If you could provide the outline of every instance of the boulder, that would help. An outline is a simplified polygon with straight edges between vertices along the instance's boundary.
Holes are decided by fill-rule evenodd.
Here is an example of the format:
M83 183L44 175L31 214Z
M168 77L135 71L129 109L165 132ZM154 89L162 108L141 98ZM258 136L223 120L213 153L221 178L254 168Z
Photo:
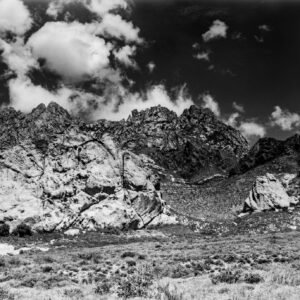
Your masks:
M295 203L295 199L287 194L287 192L280 181L272 174L266 174L265 176L261 176L257 177L255 182L250 192L248 198L245 200L243 212L256 211L263 211L275 209L281 209L290 207L291 205Z

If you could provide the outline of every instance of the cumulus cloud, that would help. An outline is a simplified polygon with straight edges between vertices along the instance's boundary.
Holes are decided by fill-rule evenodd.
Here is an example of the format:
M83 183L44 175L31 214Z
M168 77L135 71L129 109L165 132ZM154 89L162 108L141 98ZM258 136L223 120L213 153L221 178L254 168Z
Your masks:
M133 109L140 110L159 105L166 107L180 114L194 102L183 87L172 97L163 85L150 86L146 91L132 93L124 82L130 80L121 70L119 64L110 64L113 59L126 67L137 67L134 57L143 40L139 36L139 29L116 13L118 8L126 8L128 3L124 0L66 0L62 1L51 1L47 13L56 18L66 5L75 2L80 3L100 17L90 23L68 22L47 22L30 36L25 44L22 35L11 41L0 40L0 47L1 57L8 66L10 71L15 73L16 77L7 81L10 95L10 105L23 112L28 113L40 103L48 104L53 101L58 103L75 115L79 114L91 120L102 118L113 120L118 120L128 117ZM29 76L29 71L33 69L38 70L41 65L56 74L60 75L61 79L56 82L58 86L54 91L33 83ZM80 89L78 83L91 79L94 89L101 88L101 95L91 93ZM148 66L150 72L154 71L155 65L152 61ZM25 31L14 31L20 34L25 33ZM12 3L21 1L13 0L8 0ZM0 0L0 4L8 1Z
M8 31L14 34L21 35L25 34L31 27L33 22L29 11L21 0L0 0L0 34Z
M41 103L48 104L53 101L58 103L74 114L83 113L91 120L103 119L116 120L120 120L128 117L133 109L143 110L155 106L160 105L166 107L180 116L184 109L188 108L194 103L185 91L185 87L181 88L173 100L163 85L159 85L153 86L143 93L131 93L121 88L119 93L112 93L109 103L106 96L99 96L62 86L56 92L51 92L40 86L33 85L29 78L24 77L10 80L9 83L11 105L17 109L27 113Z
M218 118L221 114L220 108L218 102L214 100L212 96L209 94L204 94L202 97L202 107L211 110Z
M237 111L241 113L244 113L245 111L244 106L243 105L236 103L238 102L233 102L232 105L233 108Z
M53 71L67 80L74 81L79 81L88 76L93 77L100 73L104 69L108 68L110 63L109 58L112 45L94 34L89 26L76 22L71 23L57 22L50 22L45 24L42 28L32 35L28 41L28 46L31 47L34 58L41 58L46 60L46 66Z
M121 48L122 49L116 50L114 52L114 54L117 60L126 66L130 67L137 68L137 65L133 58L136 52L136 46L131 46L127 45Z
M300 116L299 114L290 112L291 111L281 109L279 106L276 106L273 111L271 115L271 126L277 126L281 128L282 130L286 131L290 131L300 126Z
M117 103L117 99L111 102L96 113L97 117L95 119L103 117L104 118L108 118L112 120L119 120L128 117L133 109L143 110L151 107L160 105L169 109L173 111L179 116L183 111L189 107L194 104L190 96L185 92L185 85L181 88L174 99L169 95L166 89L163 85L157 85L151 87L144 93L125 94L123 97L123 101L121 104Z
M215 20L207 32L205 32L202 36L203 40L206 42L213 40L227 37L227 33L228 27L224 22L219 20Z
M248 140L252 140L254 138L261 138L265 136L266 134L266 128L265 126L254 121L243 120L240 112L235 112L230 115L227 120L224 120L225 123L240 131L244 137L245 136Z
M262 125L252 121L253 122L241 122L241 123L238 128L245 137L249 139L249 138L256 137L262 138L263 137L266 135L266 128Z
M128 42L142 43L142 39L139 36L139 32L140 30L133 25L132 22L126 21L119 15L107 14L106 14L97 28L97 34L101 34L107 37L113 37L121 39L123 39Z
M21 37L17 37L12 43L8 43L0 38L0 49L2 52L2 57L3 61L7 64L10 70L19 76L24 76L31 69L38 66L36 60L32 57L30 49L24 45L24 39Z

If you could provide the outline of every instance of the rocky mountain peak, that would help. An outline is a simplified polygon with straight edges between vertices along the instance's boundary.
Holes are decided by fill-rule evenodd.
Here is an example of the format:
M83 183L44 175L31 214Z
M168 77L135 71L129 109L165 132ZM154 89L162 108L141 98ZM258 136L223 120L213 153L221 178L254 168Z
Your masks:
M171 111L167 108L159 105L159 106L152 107L145 110L139 111L135 109L136 110L133 110L130 116L127 121L127 122L132 123L139 123L148 122L146 123L154 122L158 123L165 122L171 122L172 120L177 118L177 116L175 112Z

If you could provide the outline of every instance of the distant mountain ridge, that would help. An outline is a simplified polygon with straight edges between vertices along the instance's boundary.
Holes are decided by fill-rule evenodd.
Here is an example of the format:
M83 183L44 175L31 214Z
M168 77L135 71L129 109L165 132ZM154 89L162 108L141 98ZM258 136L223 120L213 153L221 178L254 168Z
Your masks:
M146 154L160 166L171 172L183 178L206 177L219 173L225 174L236 165L237 161L248 153L248 143L239 131L219 121L210 110L192 106L184 111L180 117L173 112L164 107L159 106L141 111L134 110L128 119L117 122L102 120L88 124L77 118L72 117L67 111L55 103L51 103L46 107L43 103L27 115L8 108L0 112L0 149L8 148L29 137L37 142L46 144L55 134L62 132L72 126L76 126L83 132L90 132L94 134L100 139L105 133L111 135L118 143L122 149L128 149L138 154Z
M290 163L294 162L298 163L299 168L300 166L300 135L297 134L283 141L280 141L273 138L263 138L258 141L250 150L238 163L230 172L232 175L237 174L242 174L250 170L263 165L279 159L285 159L285 161L277 164L283 164L287 165Z

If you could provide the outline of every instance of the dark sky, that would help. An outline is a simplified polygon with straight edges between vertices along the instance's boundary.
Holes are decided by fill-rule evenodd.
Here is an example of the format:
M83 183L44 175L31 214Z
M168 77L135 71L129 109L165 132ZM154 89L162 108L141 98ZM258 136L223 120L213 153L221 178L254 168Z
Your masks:
M235 101L244 105L247 117L267 122L275 104L294 112L300 112L300 5L293 3L286 4L282 1L266 1L232 2L224 1L218 2L217 1L168 1L164 4L158 1L135 1L136 5L133 11L133 20L142 30L142 34L150 43L150 47L140 53L139 60L145 64L148 60L152 60L157 64L157 68L152 77L153 81L165 81L169 87L180 84L186 83L196 102L199 94L209 91L220 104L222 110L226 113L232 111L232 102ZM227 38L205 43L202 39L202 35L217 18L223 21L229 26ZM210 62L196 60L192 57L196 52L191 46L197 42L202 49L211 51L211 58ZM270 129L268 134L282 137L292 134L288 132L283 133L279 130ZM146 72L136 80L142 84L149 80ZM266 25L271 29L267 32L262 32L258 27L262 25ZM259 42L255 37L262 37L264 42ZM211 65L216 67L212 70L207 69ZM239 34L241 38L234 38Z
M127 70L127 77L133 80L132 90L138 91L155 84L164 84L170 92L185 84L195 103L201 105L201 95L208 92L218 103L222 113L221 118L228 118L234 111L231 103L236 102L244 107L245 112L240 114L244 122L256 122L267 128L267 135L279 138L285 138L299 131L300 117L300 1L261 0L221 1L207 0L131 0L131 11L122 15L140 29L140 36L146 41L143 46L139 47L135 60L139 66L139 70ZM25 0L34 18L34 24L26 38L48 21L53 21L45 13L49 0ZM226 37L205 42L202 36L216 20L222 21L228 28ZM270 126L270 118L275 106L279 106L285 113L282 117L295 119L289 130L283 130L278 126ZM37 81L48 88L54 88L58 77L43 68L43 74L38 74ZM74 20L89 22L92 15L81 6L72 6L70 10ZM0 75L0 102L9 102L7 84L9 77ZM209 53L209 61L196 59L195 55L201 53ZM8 67L0 61L0 72L5 75ZM147 69L148 62L154 62L156 67L152 73ZM83 88L91 86L86 82Z

